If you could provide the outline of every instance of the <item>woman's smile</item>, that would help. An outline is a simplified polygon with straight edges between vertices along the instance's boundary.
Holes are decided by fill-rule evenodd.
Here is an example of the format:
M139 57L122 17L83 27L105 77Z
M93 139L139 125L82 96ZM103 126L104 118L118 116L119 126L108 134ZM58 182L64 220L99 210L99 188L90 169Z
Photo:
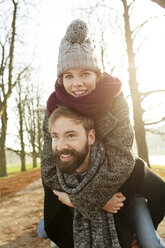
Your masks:
M77 97L82 96L87 94L87 90L75 90L73 91L72 91L75 96Z

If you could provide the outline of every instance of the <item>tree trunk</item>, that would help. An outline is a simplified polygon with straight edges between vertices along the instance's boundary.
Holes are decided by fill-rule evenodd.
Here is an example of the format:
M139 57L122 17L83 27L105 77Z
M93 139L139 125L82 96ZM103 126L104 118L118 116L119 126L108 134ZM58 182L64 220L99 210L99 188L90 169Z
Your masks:
M34 143L32 155L33 155L33 168L37 168L37 157L35 149L35 145Z
M129 80L129 84L131 93L133 108L133 113L134 125L135 135L138 152L139 157L140 157L146 161L149 166L149 164L148 151L146 139L145 129L143 119L143 111L141 105L141 95L138 89L138 83L136 77L135 56L134 52L133 51L133 44L132 33L130 28L129 15L129 6L127 6L127 2L126 0L122 0L124 8L124 12L125 32L126 42L128 58L128 64Z
M26 155L24 150L21 150L21 171L26 171Z
M26 164L25 157L26 159L25 150L24 137L23 120L24 114L23 116L24 110L24 104L22 100L21 89L21 83L19 80L18 85L18 100L15 101L18 101L17 107L18 105L19 121L19 133L20 137L21 151L20 157L21 159L21 171L26 171Z
M7 176L6 159L6 152L5 147L6 139L7 123L7 114L6 110L4 110L3 115L1 117L1 128L0 145L0 177L4 177Z
M20 122L20 132L19 130L20 134L21 146L21 156L20 154L21 160L21 171L26 171L26 159L25 148L23 130L23 122L22 124L23 119L21 117Z
M33 166L33 168L36 168L37 166L37 156L36 151L35 136L35 129L33 130L31 130L31 138L32 152Z
M35 154L33 154L33 168L37 168L37 159Z
M9 98L11 95L13 87L17 84L15 84L12 83L13 66L14 54L14 49L16 33L16 26L17 10L18 4L13 0L12 0L14 8L13 13L12 23L11 40L9 45L10 45L9 55L9 59L8 76L8 89L7 93L3 94L4 96L4 98L2 102L0 100L0 107L1 105L0 112L0 116L4 114L3 113L7 107L7 102Z
M42 118L43 120L42 112L43 112L40 105L40 95L38 91L37 93L37 102L36 115L37 129L36 127L37 131L37 135L38 151L38 155L36 156L41 157L42 151Z

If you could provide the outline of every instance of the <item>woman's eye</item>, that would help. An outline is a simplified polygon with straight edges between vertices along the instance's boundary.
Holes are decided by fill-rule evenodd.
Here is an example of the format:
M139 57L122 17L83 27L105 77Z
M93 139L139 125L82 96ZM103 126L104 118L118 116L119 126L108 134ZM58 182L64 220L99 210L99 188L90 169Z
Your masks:
M83 75L81 76L85 77L89 76L89 73L87 72L85 72L81 74Z
M66 79L71 79L72 77L72 75L68 75L70 74L66 75L65 76Z

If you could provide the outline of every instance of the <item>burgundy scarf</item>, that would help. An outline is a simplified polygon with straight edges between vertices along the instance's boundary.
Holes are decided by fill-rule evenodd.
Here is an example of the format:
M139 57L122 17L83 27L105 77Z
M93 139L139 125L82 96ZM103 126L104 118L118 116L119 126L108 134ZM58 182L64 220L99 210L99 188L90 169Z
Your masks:
M50 96L47 102L47 109L49 114L51 114L55 108L56 108L60 105L64 105L77 111L82 114L86 116L89 116L95 120L100 118L103 116L112 108L113 100L120 93L121 89L121 81L117 78L110 75L106 73L104 73L103 77L98 85L95 90L90 93L90 94L76 98L67 93L63 85L59 84L57 79L55 86L55 90Z

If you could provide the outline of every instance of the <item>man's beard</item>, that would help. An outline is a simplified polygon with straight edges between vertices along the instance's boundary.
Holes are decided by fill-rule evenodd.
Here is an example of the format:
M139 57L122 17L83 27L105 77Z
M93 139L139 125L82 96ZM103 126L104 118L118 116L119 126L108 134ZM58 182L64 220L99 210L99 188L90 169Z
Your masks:
M62 174L73 174L81 165L84 161L89 151L89 146L87 140L84 146L82 151L80 152L75 151L77 150L71 149L66 149L62 151L59 151L53 152L53 160L56 164L60 170ZM69 161L63 162L65 161L61 161L60 156L62 154L69 154L73 157Z

